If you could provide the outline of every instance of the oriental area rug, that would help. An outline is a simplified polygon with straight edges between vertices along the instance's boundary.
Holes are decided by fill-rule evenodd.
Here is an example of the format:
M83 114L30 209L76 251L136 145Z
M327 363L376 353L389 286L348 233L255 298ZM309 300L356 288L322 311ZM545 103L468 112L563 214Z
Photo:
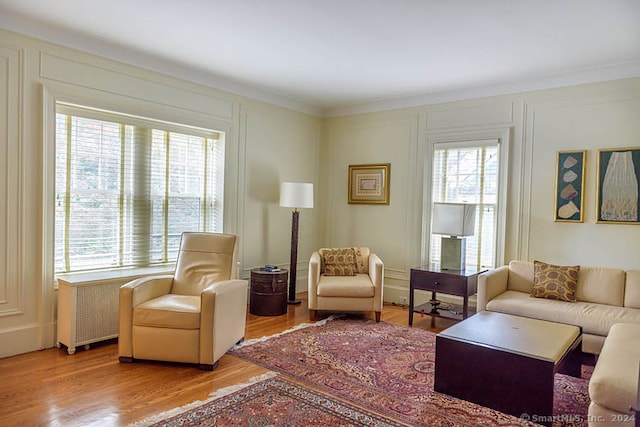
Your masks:
M202 402L196 402L133 424L129 427L173 427L246 426L256 427L279 426L327 427L332 426L360 426L379 427L388 426L393 427L406 425L354 406L300 385L272 373L249 383L233 387L229 390L220 390L212 398Z
M140 422L134 426L397 426L536 426L532 420L511 416L498 411L435 392L433 388L435 361L435 334L424 330L358 318L347 317L306 324L277 335L244 342L231 350L230 354L268 369L269 373L248 383L221 390L205 402L196 402ZM587 426L588 394L588 379L592 369L583 367L583 378L560 375L555 376L553 427Z
M302 384L340 398L358 407L370 410L402 423L414 426L459 426L536 425L529 420L512 416L433 391L435 360L435 334L424 330L358 318L339 318L290 331L273 337L245 342L233 349L231 354L286 376ZM576 378L559 374L555 377L553 426L587 426L588 394L588 378L592 370L583 366L583 378Z

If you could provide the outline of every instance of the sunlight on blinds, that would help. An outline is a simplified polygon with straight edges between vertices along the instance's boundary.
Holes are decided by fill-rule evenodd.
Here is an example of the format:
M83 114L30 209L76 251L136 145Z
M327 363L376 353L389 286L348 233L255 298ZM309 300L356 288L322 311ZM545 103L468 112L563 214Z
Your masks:
M466 238L466 255L467 265L472 266L491 267L495 266L496 248L496 232L499 159L498 152L498 140L491 143L478 144L474 146L473 142L452 147L446 143L434 145L433 170L432 203L439 202L469 203L476 204L476 222L474 235ZM430 262L439 263L441 250L439 238L431 236L430 243Z
M190 135L188 127L175 125L177 131L171 131L171 124L163 123L158 127L155 121L119 116L115 113L58 105L56 119L56 154L55 269L57 273L113 268L147 266L175 261L181 233L185 231L222 231L222 196L224 168L224 143L219 133L196 128Z

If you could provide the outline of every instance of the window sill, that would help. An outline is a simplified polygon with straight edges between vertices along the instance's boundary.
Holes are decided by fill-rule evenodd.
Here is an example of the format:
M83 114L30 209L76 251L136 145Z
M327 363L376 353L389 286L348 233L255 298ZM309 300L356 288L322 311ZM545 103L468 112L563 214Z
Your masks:
M95 282L105 283L118 282L124 283L141 277L153 275L174 274L175 264L169 264L160 266L137 268L117 269L92 272L63 274L57 275L54 284L54 288L58 289L58 280L63 280L73 286L89 284Z

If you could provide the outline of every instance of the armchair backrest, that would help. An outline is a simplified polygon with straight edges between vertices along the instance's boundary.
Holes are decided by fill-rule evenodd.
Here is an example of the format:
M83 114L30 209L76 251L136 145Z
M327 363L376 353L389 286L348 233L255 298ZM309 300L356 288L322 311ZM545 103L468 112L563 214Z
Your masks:
M369 261L370 249L367 247L349 247L349 249L354 249L356 261L355 272L358 273L369 273ZM322 248L318 250L320 257L321 261L321 265L320 272L324 274L324 252L329 250L342 249L346 248Z
M180 247L175 270L171 293L183 295L199 295L203 289L215 282L237 278L236 260L237 254L237 236L229 234L192 232L184 232L181 237Z

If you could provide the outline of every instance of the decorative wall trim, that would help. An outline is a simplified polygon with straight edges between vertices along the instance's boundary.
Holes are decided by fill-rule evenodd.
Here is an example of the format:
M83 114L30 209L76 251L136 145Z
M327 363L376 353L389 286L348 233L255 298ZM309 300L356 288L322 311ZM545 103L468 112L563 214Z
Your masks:
M352 239L358 239L380 256L385 265L385 277L397 277L408 280L409 274L408 269L414 264L419 264L420 236L415 234L412 227L420 224L421 214L421 201L414 196L422 189L421 181L417 177L424 173L421 161L416 155L420 150L419 124L421 115L415 114L385 117L362 117L343 125L338 125L329 129L328 141L329 165L324 178L329 182L326 198L327 202L326 241L329 246L347 246L351 244ZM391 179L390 204L386 205L362 206L345 204L348 197L348 180L349 164L376 163L391 163L392 174L396 177ZM381 236L388 232L388 227L383 231L370 236L357 235L344 230L345 215L353 220L352 215L360 215L365 222L368 214L363 208L374 208L377 215L396 215L403 218L403 222L393 224L403 235L412 236L389 247L390 241ZM400 143L403 149L400 155L381 158L379 152L387 152L378 148ZM386 139L379 136L391 130L403 137L398 141ZM359 149L358 144L364 141L377 148ZM387 253L393 252L394 257L387 255L375 246L381 241L380 248L387 247Z
M450 107L447 109L433 110L428 112L427 119L427 129L429 132L447 129L456 129L458 130L469 127L475 127L507 123L512 123L513 119L513 102L504 102L506 103L492 104L477 103L479 105L463 108L456 108Z
M426 93L413 96L393 98L350 105L330 107L324 110L324 117L336 117L429 105L451 102L463 101L535 91L560 88L595 83L631 78L640 76L640 61L631 61L631 62L571 71L516 81L473 87L464 88L447 91Z
M42 52L40 74L42 78L82 87L95 89L140 100L150 101L157 104L166 105L166 100L172 100L172 104L167 106L174 108L178 107L185 110L200 113L205 111L210 115L225 120L231 120L233 112L233 103L230 101L200 93L184 88L177 88L171 85L131 75L124 72L112 70L81 62L63 58Z
M0 329L0 358L33 351L44 348L41 343L40 336L43 329L45 329L53 331L53 324L44 325L33 323L28 323L17 327L13 327L4 329Z
M22 244L23 234L21 228L23 209L23 182L21 178L24 148L22 126L24 102L23 96L24 88L24 51L18 48L0 44L0 196L5 203L0 203L0 235L4 237L0 244L0 317L19 315L25 313L24 284L22 266Z

